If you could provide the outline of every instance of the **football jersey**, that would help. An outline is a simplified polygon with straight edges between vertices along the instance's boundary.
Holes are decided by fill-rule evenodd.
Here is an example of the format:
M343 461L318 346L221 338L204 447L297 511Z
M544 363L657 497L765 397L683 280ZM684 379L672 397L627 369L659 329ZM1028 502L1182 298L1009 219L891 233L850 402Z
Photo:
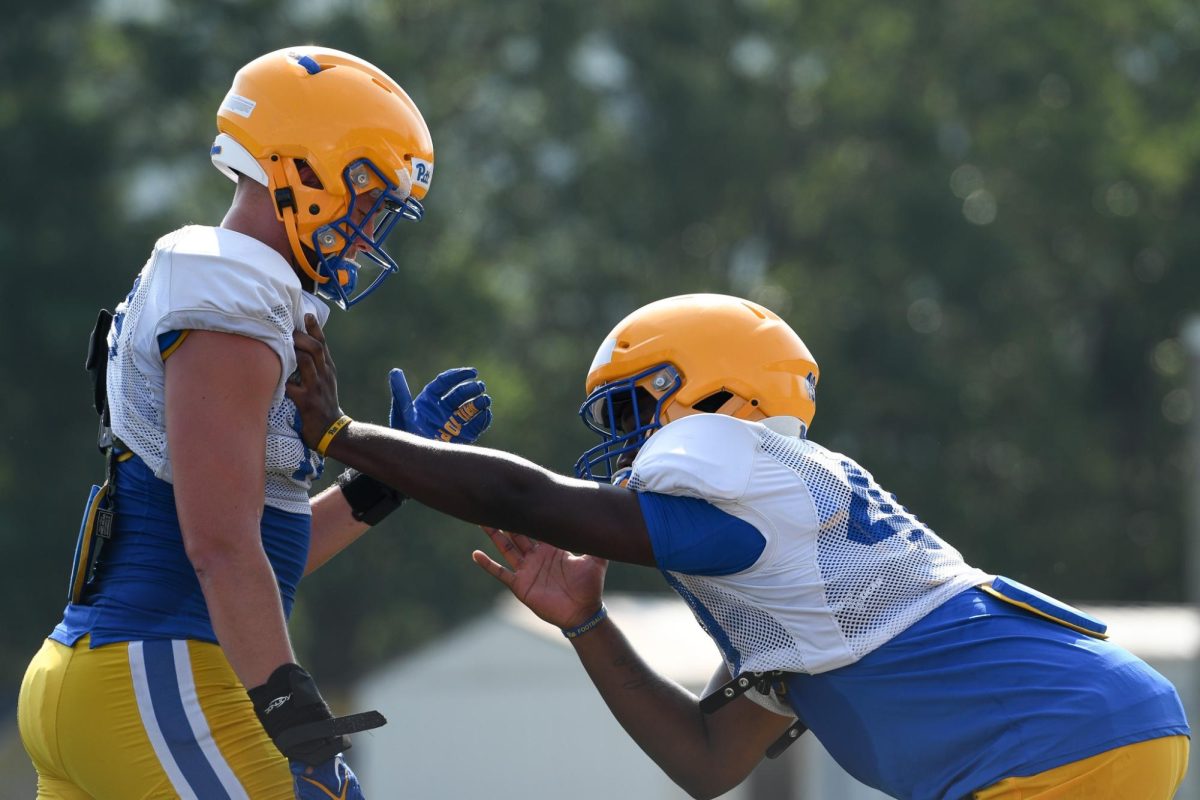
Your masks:
M652 435L634 462L630 486L637 490L657 563L725 655L727 674L780 668L790 672L784 697L750 691L743 696L777 714L799 716L848 774L894 797L921 800L965 797L1006 777L1031 775L1125 745L1190 732L1178 695L1168 681L1129 652L996 598L975 587L992 577L963 563L961 556L884 492L858 464L817 444L771 431L782 419L755 424L713 414L678 419Z
M246 336L266 343L281 360L281 376L269 408L265 453L265 493L261 527L263 547L275 574L285 614L289 613L307 558L311 530L310 483L321 471L324 461L300 440L298 412L283 391L286 378L297 366L291 337L309 312L324 323L329 309L304 290L289 264L275 251L256 239L225 229L189 225L160 239L126 299L117 307L108 340L107 395L113 431L125 456L116 463L114 536L104 549L84 602L69 604L51 638L69 646L88 633L92 647L114 642L147 639L185 639L216 641L201 588L185 551L174 500L170 454L167 445L164 408L165 361L190 330L209 330Z
M753 526L766 541L754 562L741 571L724 575L688 573L668 568L663 572L722 651L731 673L774 670L818 674L854 663L966 588L988 581L991 576L966 564L960 554L887 494L862 467L849 458L807 440L774 432L774 421L748 422L723 415L699 414L671 422L650 436L633 463L629 486L636 491L698 498Z
M160 238L127 298L117 307L108 340L108 404L114 434L146 463L156 476L170 483L172 476L165 427L164 403L165 353L181 332L199 329L242 335L265 343L278 355L283 369L269 410L266 449L265 506L293 513L310 514L308 492L312 480L320 474L323 460L300 440L297 408L284 394L285 379L296 369L292 333L303 326L304 315L312 312L323 326L328 314L327 306L303 290L293 270L278 252L252 237L221 228L188 226Z

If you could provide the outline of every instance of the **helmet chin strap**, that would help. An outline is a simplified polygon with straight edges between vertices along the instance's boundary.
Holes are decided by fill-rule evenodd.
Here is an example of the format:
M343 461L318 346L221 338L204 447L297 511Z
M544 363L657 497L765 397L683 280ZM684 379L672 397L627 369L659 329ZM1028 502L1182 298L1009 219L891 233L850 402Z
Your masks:
M301 270L318 285L326 283L329 278L316 273L310 265L307 254L300 241L297 230L294 210L289 207L284 213L283 222L295 259Z
M296 262L300 269L318 285L328 282L329 278L318 274L311 266L301 243L298 232L294 192L289 183L287 173L280 159L274 159L269 162L271 174L271 183L274 188L268 185L276 210L277 216L282 222Z

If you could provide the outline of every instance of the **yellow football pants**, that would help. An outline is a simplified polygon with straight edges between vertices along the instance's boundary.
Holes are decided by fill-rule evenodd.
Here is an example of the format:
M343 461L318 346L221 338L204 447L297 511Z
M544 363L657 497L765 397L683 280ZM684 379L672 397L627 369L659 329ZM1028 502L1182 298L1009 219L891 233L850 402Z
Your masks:
M249 698L217 645L185 640L117 643L90 650L86 636L72 648L47 639L28 667L19 695L18 722L23 743L38 773L38 800L158 800L162 798L252 800L293 800L292 779L288 765L259 724Z
M1133 800L1172 800L1187 770L1190 743L1188 737L1180 735L1149 740L1117 748L1031 776L1008 778L974 794L975 800Z

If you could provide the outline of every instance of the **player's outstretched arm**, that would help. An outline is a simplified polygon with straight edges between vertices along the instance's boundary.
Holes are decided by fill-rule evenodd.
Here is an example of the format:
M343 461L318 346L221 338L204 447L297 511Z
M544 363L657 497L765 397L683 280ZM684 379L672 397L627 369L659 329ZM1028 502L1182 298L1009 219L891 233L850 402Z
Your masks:
M793 721L764 709L742 696L707 717L700 711L698 698L652 669L638 655L612 620L599 614L606 561L591 556L578 556L517 534L485 528L508 568L476 550L472 558L542 619L565 630L589 676L622 727L668 776L695 798L714 798L739 784L762 758L765 751Z
M426 505L466 521L526 534L570 550L648 566L655 564L648 533L636 495L627 490L558 475L514 455L500 451L428 440L392 429L356 422L342 426L335 424L343 415L337 398L336 371L316 319L306 318L307 333L295 332L300 383L288 383L287 392L300 410L304 438L312 447L383 482Z

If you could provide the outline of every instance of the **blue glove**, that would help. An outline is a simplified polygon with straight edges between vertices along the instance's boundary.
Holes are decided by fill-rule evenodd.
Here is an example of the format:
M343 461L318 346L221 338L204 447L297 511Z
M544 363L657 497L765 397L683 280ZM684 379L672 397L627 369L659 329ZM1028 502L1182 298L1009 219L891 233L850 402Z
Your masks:
M414 402L402 369L392 369L389 376L392 399L389 421L392 428L432 439L465 444L473 443L490 425L492 420L491 399L485 392L485 384L477 378L478 373L474 368L460 367L443 372L427 384Z
M485 392L485 384L477 379L477 371L472 368L456 368L440 374L423 389L414 402L402 369L392 369L388 377L392 396L389 423L392 428L432 439L460 443L472 443L488 428L492 420L491 399ZM404 499L404 495L369 476L348 468L337 480L354 518L369 525L375 525L400 506Z
M293 775L293 787L295 798L301 800L365 800L358 780L344 760L343 755L339 754L315 767L296 760L290 761L290 768Z

